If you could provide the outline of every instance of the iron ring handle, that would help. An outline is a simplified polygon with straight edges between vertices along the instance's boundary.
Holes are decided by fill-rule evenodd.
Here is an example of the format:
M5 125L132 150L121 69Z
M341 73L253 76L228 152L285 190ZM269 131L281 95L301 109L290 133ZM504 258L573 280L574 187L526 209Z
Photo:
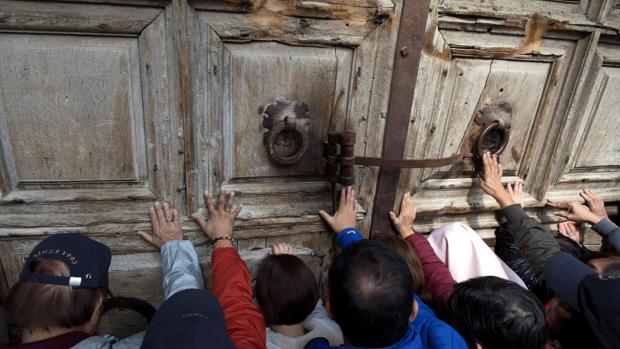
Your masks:
M477 154L481 159L486 149L484 143L485 137L492 131L496 129L501 133L501 137L500 141L499 148L491 153L491 155L499 155L506 149L509 139L509 132L507 128L502 126L497 120L489 125L484 128L484 129L478 138L476 146L477 146Z
M308 133L300 123L293 124L285 122L277 122L269 132L267 143L267 153L270 159L274 162L281 165L291 165L296 163L301 160L307 150L309 141ZM286 156L282 156L275 150L274 145L278 136L282 133L287 131L291 131L296 133L301 139L301 143L296 151L292 155Z

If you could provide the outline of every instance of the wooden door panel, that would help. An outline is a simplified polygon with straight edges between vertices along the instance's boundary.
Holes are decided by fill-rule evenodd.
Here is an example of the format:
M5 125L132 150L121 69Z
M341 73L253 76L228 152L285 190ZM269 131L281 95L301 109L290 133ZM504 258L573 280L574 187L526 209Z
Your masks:
M528 211L547 225L557 221L548 210L540 210L546 198L556 194L567 195L559 188L570 189L571 195L576 195L578 184L574 181L564 186L555 171L563 167L564 155L572 152L566 148L566 141L584 133L575 129L579 114L578 105L585 105L584 101L574 97L589 90L583 71L589 71L593 50L599 40L599 33L584 32L554 21L558 16L548 18L540 17L531 8L523 7L519 23L507 19L489 20L473 19L462 15L470 11L480 11L486 4L472 2L466 7L451 7L457 2L448 0L440 5L438 18L429 21L420 72L416 87L405 158L436 158L448 156L460 151L471 151L481 129L472 121L486 107L505 107L511 114L510 142L501 157L506 182L522 179L526 184L526 204ZM419 211L416 228L422 232L428 232L440 225L452 221L466 221L492 243L498 222L493 210L499 208L494 200L480 190L472 162L436 169L415 169L402 172L399 193L412 189ZM599 162L601 172L609 174L599 184L609 187L607 199L618 200L615 179L609 173L615 171L615 148L611 140L608 151L603 145L600 158L589 156L586 161ZM605 131L597 127L601 140L606 133L617 134L615 121L606 114L600 114ZM606 74L612 74L615 64L613 59L608 59ZM591 165L587 171L589 176L598 177ZM567 3L556 6L575 6Z
M97 38L76 39L64 36L42 35L3 34L0 38L0 44L4 48L0 54L0 73L6 86L2 97L3 113L5 159L11 159L7 166L16 187L23 187L42 182L93 182L100 181L139 182L146 172L145 152L140 84L138 45L137 39Z
M227 190L234 190L244 206L238 226L238 235L241 239L323 231L325 227L316 213L320 209L328 209L331 204L330 184L324 179L323 146L328 131L354 130L358 132L357 153L381 153L381 132L388 94L380 92L389 86L389 71L391 62L376 54L379 47L392 47L396 36L394 13L397 7L389 1L372 1L351 5L327 2L323 5L295 4L285 1L251 2L244 6L228 1L210 2L190 2L193 8L188 9L189 45L189 75L197 78L191 79L192 139L192 165L189 171L188 203L191 210L204 210L203 190L215 194L221 182ZM309 145L304 157L295 165L281 166L269 161L265 147L265 130L262 124L262 110L280 97L305 103L309 110ZM370 169L363 175L368 177L369 188L373 188L377 173ZM373 192L369 190L361 195L363 207L368 207Z
M166 60L166 42L159 39L165 36L165 13L160 9L126 8L122 12L113 6L69 4L44 4L35 15L29 2L8 2L1 10L9 20L2 23L2 27L14 32L0 34L0 40L5 48L0 55L4 88L0 103L0 126L2 153L2 203L61 202L116 200L151 200L161 196L176 202L180 197L173 176L184 159L172 147L181 145L169 134L178 130L173 124L175 112L170 104ZM72 31L85 35L55 35L47 32L66 30L67 22L73 24ZM99 11L109 17L88 16ZM45 215L36 223L46 227ZM91 25L93 20L99 20L99 26ZM104 31L108 36L93 36ZM29 30L23 34L15 30Z
M3 291L16 282L25 259L33 247L47 235L65 232L80 232L106 244L113 250L111 285L118 295L142 297L158 303L161 299L159 262L153 248L136 236L137 229L149 229L148 206L157 199L170 201L184 212L184 158L176 58L172 49L175 30L169 8L85 3L57 3L14 1L0 1L0 8L0 174L0 257ZM149 292L136 288L136 281L148 287Z
M341 48L329 48L289 46L277 43L251 43L249 44L227 44L223 46L228 51L230 63L222 73L228 76L227 80L231 87L227 92L231 95L223 97L231 103L225 108L224 115L233 119L233 130L224 130L225 148L233 151L225 155L224 166L232 169L232 173L226 173L226 181L241 178L322 175L322 140L326 139L329 126L329 115L336 113L346 114L346 110L331 111L332 107L337 104L339 95L344 101L348 100L348 86L350 81L352 58L352 50ZM269 161L265 150L262 117L257 111L281 96L308 104L310 111L309 145L302 162L287 167L276 167Z
M602 42L591 52L591 58L584 81L584 89L582 95L576 99L575 104L581 107L576 121L565 129L565 138L570 139L566 146L566 156L560 166L558 181L551 187L548 197L575 198L579 189L584 188L590 188L606 200L618 200L618 181L620 177L620 143L617 138L620 131L620 121L617 117L620 113L620 99L617 92L620 87L620 45Z

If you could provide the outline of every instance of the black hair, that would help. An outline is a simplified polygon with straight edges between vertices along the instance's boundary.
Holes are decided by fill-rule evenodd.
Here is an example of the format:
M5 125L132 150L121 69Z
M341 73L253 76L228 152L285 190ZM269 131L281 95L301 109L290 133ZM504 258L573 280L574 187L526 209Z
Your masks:
M303 322L314 309L319 298L318 282L309 267L298 257L288 254L269 255L262 260L257 273L255 288L258 305L268 325L293 325Z
M515 283L495 276L485 276L471 279L455 285L454 291L448 301L448 315L451 323L470 343L478 343L484 348L521 349L540 349L544 347L548 333L546 329L542 303L529 291Z
M405 336L408 330L409 318L413 307L414 285L411 273L405 261L384 243L376 240L362 240L352 244L338 256L334 260L330 268L328 278L331 315L341 327L344 335L353 346L364 347L385 347L395 344Z

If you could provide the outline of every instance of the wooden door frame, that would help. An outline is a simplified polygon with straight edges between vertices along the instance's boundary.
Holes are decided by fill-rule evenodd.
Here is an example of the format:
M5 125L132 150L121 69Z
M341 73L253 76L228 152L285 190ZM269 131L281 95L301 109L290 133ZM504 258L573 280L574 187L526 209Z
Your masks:
M423 48L423 44L430 5L430 0L405 0L403 2L397 41L394 57L394 63L391 81L386 123L384 131L382 151L382 158L400 159L404 156L409 126L409 121L413 103L413 97ZM391 228L388 212L393 209L396 198L401 169L382 167L379 172L376 187L372 216L370 235L387 233Z

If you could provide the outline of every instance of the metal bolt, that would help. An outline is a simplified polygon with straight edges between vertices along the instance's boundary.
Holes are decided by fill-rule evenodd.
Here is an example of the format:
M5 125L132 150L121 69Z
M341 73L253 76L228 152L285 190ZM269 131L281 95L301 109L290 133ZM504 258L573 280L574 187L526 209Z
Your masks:
M401 47L400 52L401 56L405 57L406 56L408 55L409 48L406 46L402 48Z

